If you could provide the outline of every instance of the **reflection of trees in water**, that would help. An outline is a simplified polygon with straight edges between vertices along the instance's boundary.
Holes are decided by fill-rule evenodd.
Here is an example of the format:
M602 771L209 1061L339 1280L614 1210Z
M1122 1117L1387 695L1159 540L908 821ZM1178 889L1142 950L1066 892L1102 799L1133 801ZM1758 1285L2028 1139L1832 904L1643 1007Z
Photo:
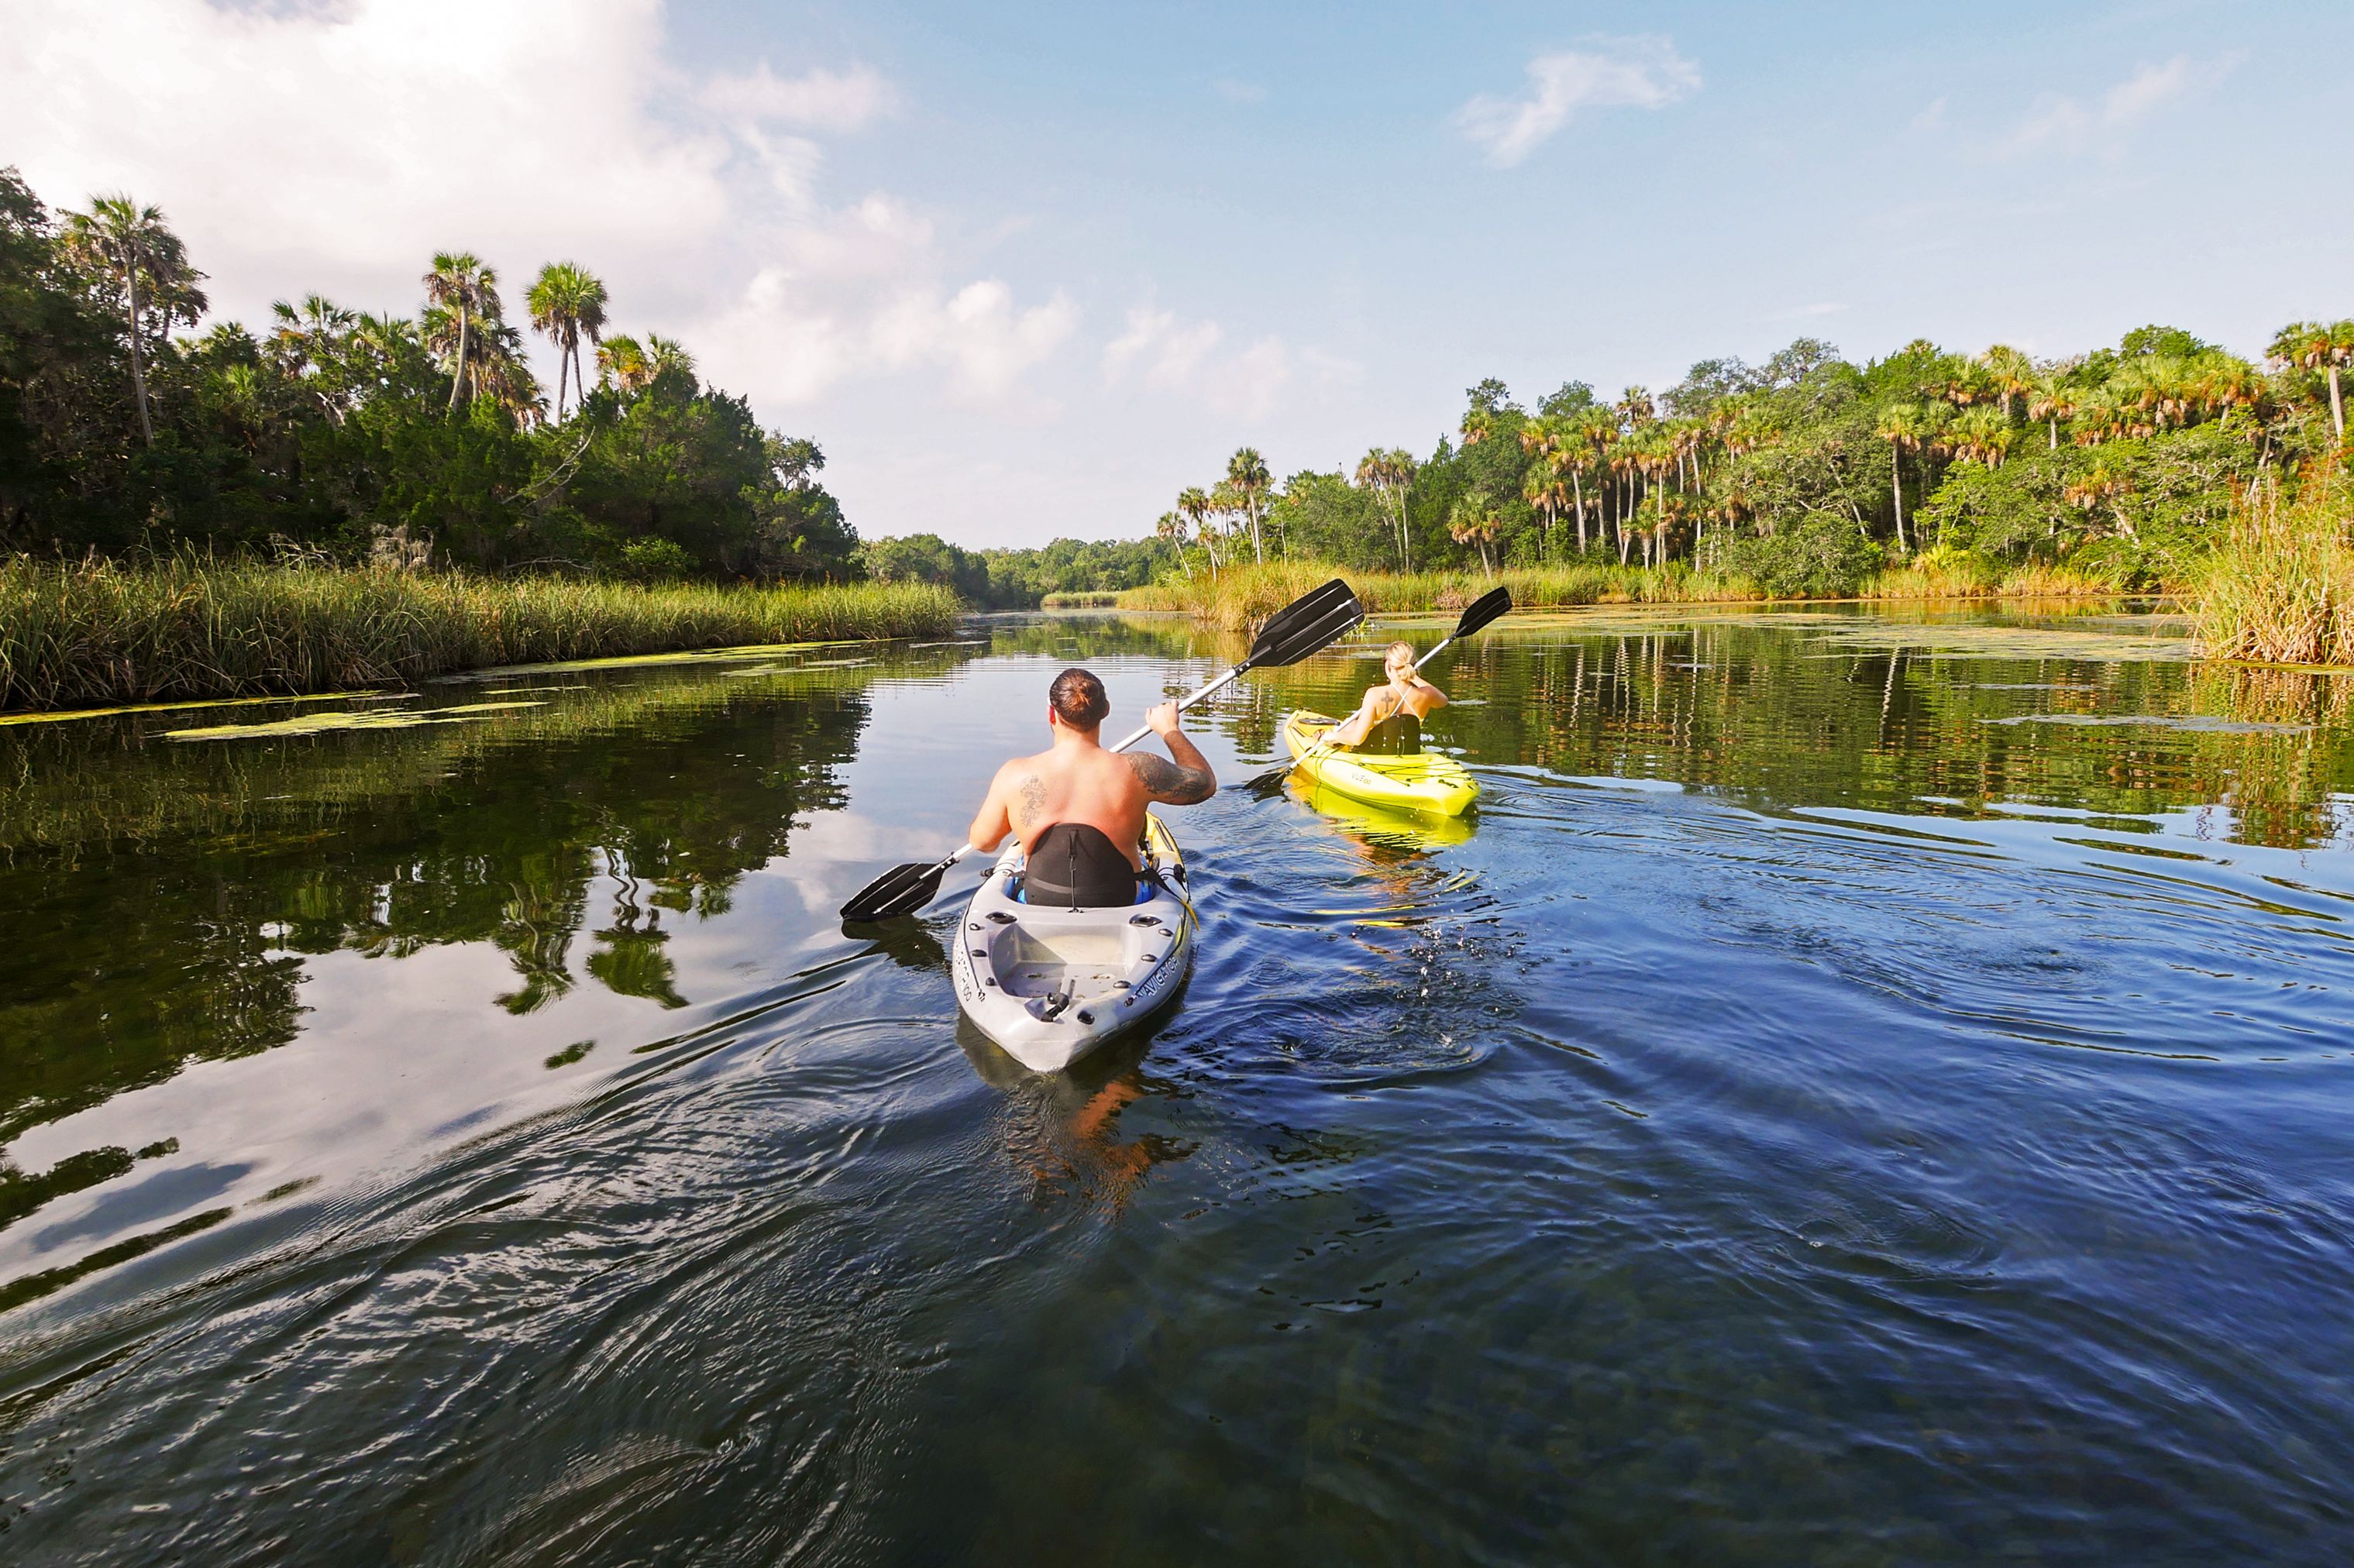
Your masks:
M605 692L569 692L486 723L253 744L175 745L110 752L104 733L33 740L42 778L19 758L0 806L31 809L5 821L0 888L23 919L0 968L0 1139L174 1074L186 1061L267 1051L296 1036L302 955L343 950L395 958L437 944L487 941L508 954L520 980L500 1001L515 1013L535 1011L575 986L575 936L592 923L600 879L619 886L583 970L614 992L680 1006L663 925L719 914L741 874L784 853L795 819L844 803L834 769L853 757L869 709L859 682L835 679L807 697L768 695L701 672ZM119 806L129 832L109 837L92 802Z
M2207 669L2178 660L2063 658L2042 630L1973 629L1973 653L1861 643L1854 633L1704 622L1585 636L1562 626L1490 631L1437 673L1441 685L1479 702L1447 711L1429 726L1434 741L1489 763L1529 763L1569 775L1660 778L1766 810L1831 804L1899 812L1971 812L1989 800L2024 800L2117 815L2145 815L2230 801L2230 838L2292 848L2330 843L2349 830L2333 796L2354 776L2345 678L2302 672ZM1246 749L1271 752L1279 716L1294 705L1330 708L1363 683L1363 665L1333 658L1252 677L1218 720ZM2038 714L2089 718L2147 715L2195 726L2001 722ZM2200 720L2296 727L2256 733L2195 727Z

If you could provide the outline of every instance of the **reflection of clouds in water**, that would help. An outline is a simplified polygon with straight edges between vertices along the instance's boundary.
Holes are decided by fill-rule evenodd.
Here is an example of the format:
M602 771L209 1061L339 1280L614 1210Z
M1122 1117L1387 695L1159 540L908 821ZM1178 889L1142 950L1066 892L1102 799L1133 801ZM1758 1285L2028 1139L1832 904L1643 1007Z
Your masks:
M302 1033L292 1043L258 1054L190 1064L162 1083L123 1092L90 1109L30 1128L8 1149L22 1168L42 1168L81 1150L113 1145L133 1148L175 1137L181 1148L161 1172L142 1171L46 1206L37 1235L22 1224L0 1235L0 1273L56 1264L45 1252L48 1234L78 1236L78 1224L136 1184L234 1159L238 1178L180 1206L188 1210L223 1196L244 1202L288 1181L323 1177L338 1185L381 1169L409 1164L415 1150L494 1112L515 1116L577 1093L572 1073L548 1071L545 1059L586 1038L630 1034L631 1017L660 1018L652 1004L620 1001L600 988L581 988L522 1018L493 1002L515 979L506 955L485 942L429 947L398 959L372 959L343 950L303 959ZM143 1224L176 1218L176 1213L143 1216ZM662 1025L641 1023L637 1033L656 1033Z

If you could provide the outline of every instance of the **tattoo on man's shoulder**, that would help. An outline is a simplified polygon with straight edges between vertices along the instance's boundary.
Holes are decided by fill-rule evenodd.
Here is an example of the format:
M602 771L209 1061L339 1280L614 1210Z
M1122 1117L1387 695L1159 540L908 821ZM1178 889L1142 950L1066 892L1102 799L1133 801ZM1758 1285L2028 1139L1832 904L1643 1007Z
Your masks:
M1126 758L1150 796L1157 801L1172 804L1193 804L1208 799L1214 791L1214 779L1206 769L1188 768L1149 753L1129 753Z
M1020 788L1015 804L1015 821L1017 826L1025 826L1045 812L1047 793L1044 780L1034 775L1024 779Z

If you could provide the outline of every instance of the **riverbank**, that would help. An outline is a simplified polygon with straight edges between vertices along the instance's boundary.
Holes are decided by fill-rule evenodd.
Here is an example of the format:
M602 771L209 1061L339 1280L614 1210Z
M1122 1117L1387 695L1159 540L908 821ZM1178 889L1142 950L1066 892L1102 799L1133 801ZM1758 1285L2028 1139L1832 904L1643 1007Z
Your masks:
M1490 577L1469 572L1396 574L1346 571L1326 565L1293 562L1228 567L1214 581L1205 575L1126 591L1117 597L1121 609L1180 611L1224 630L1241 630L1255 627L1282 606L1331 577L1342 575L1373 613L1403 614L1458 609L1494 586L1505 586L1522 608L1573 608L1601 604L1667 604L1762 601L1771 597L1752 579L1740 574L1696 570L1678 562L1660 567L1581 564L1546 569L1510 569ZM1999 576L1962 556L1937 557L1933 554L1914 564L1879 574L1864 584L1860 597L1876 599L1982 599L2009 597L2049 599L2115 596L2120 590L2103 580L2062 567L2030 567Z
M548 577L494 579L455 575L290 567L182 558L139 565L47 563L18 558L0 567L0 710L58 709L166 700L305 694L392 683L489 666L772 642L932 636L947 631L961 608L951 589L923 583L769 588L629 584Z
M2354 509L2343 496L2325 496L2308 504L2267 507L2243 514L2228 539L2217 548L2191 608L2200 644L2214 657L2286 664L2354 666Z

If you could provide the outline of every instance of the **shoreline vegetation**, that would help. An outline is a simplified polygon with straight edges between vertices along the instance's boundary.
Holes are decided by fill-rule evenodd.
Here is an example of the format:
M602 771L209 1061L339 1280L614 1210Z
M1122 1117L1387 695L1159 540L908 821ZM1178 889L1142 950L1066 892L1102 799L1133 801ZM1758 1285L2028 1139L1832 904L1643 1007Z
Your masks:
M1362 572L1324 563L1278 562L1228 568L1214 585L1208 578L1169 580L1113 595L1057 595L1044 609L1115 608L1126 610L1184 613L1222 630L1247 632L1285 604L1333 575L1344 576L1372 613L1400 615L1460 610L1493 586L1509 588L1516 608L1535 609L1622 605L1949 600L2115 599L2127 594L2106 580L2060 567L2027 566L1996 577L1982 561L1932 560L1878 574L1850 594L1774 595L1742 574L1690 569L1678 562L1653 567L1581 563L1558 567L1505 569L1490 577L1473 572Z
M948 632L962 607L948 588L917 583L760 587L601 582L566 577L486 578L458 574L216 562L184 556L130 566L98 558L74 565L18 558L0 567L0 710L62 710L183 699L308 694L419 680L486 667L748 645L933 636Z
M2354 363L2354 320L2284 325L2254 363L2174 326L2137 327L2114 346L2048 360L2001 344L1965 355L1921 339L1860 364L1805 336L1755 366L1733 356L1696 362L1675 386L1606 396L1575 379L1526 407L1494 377L1467 388L1465 412L1424 456L1376 445L1354 465L1281 477L1255 447L1238 449L1212 484L1185 487L1145 537L967 551L931 533L863 539L820 480L827 460L814 440L760 427L748 400L705 383L683 344L616 331L619 304L580 263L549 261L522 288L472 251L422 257L415 314L366 314L318 295L277 303L260 328L208 317L203 274L159 210L118 195L54 212L10 169L0 169L0 544L13 563L0 589L0 708L303 691L537 658L934 630L949 608L1169 608L1240 630L1321 577L1343 574L1378 610L1442 610L1500 579L1530 606L2167 595L2195 602L2201 638L2221 657L2354 663L2354 557L2342 372ZM528 333L546 341L554 397L528 360Z

